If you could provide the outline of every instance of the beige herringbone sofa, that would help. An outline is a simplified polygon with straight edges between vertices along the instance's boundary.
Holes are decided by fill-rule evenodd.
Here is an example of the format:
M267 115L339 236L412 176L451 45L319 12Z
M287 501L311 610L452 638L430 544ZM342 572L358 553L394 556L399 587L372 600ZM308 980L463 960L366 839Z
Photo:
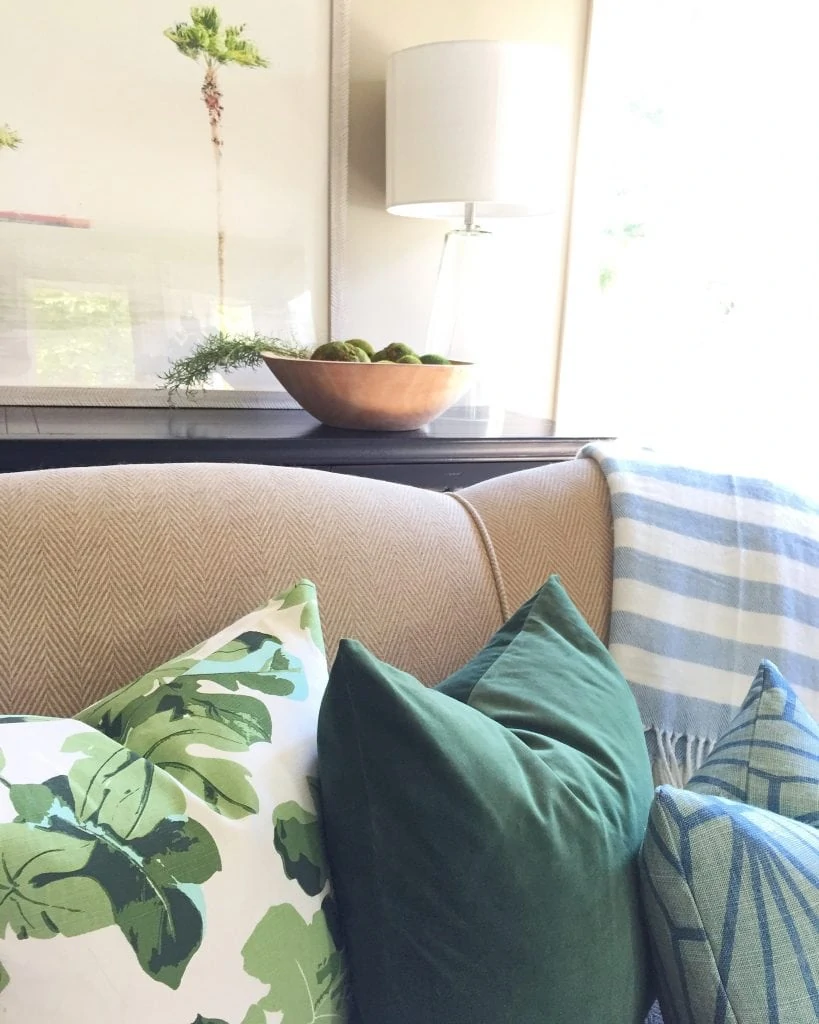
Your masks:
M0 713L71 714L211 634L303 576L316 581L330 659L342 634L359 638L381 657L432 684L460 666L552 572L557 572L598 635L606 635L610 608L611 528L607 487L595 462L581 460L496 478L453 495L316 471L239 465L161 465L48 471L0 476Z

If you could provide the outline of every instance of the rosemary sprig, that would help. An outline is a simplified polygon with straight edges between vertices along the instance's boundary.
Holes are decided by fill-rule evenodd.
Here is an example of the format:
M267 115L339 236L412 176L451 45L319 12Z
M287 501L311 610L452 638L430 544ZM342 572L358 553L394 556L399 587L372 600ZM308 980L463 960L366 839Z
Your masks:
M170 399L183 387L188 395L193 390L204 385L211 374L216 370L228 371L244 367L254 367L263 364L261 353L267 351L280 355L298 358L309 358L309 350L300 344L258 334L231 334L221 331L206 336L189 355L171 363L169 369L160 375L161 386L168 390Z

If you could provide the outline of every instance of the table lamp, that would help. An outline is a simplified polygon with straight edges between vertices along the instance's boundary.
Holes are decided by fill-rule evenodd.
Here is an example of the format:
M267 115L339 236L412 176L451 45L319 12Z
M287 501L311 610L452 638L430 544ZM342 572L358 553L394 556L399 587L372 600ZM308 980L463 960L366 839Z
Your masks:
M550 47L532 43L468 40L429 43L392 53L388 61L386 112L386 208L391 214L426 218L459 218L463 225L446 233L424 350L478 363L477 384L470 398L472 406L503 403L501 360L509 366L509 339L503 339L504 275L511 268L500 266L491 233L482 225L486 219L542 215L554 210L554 121L550 116L557 67Z

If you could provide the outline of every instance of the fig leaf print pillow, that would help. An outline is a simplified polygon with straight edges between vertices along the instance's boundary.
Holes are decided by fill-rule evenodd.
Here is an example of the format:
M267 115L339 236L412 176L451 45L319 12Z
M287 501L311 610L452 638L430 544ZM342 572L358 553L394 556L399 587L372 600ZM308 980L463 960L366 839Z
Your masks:
M317 816L316 721L327 673L314 586L304 581L181 657L158 668L71 719L0 716L0 1018L66 1024L200 1024L219 1021L223 1024L344 1024L346 975Z

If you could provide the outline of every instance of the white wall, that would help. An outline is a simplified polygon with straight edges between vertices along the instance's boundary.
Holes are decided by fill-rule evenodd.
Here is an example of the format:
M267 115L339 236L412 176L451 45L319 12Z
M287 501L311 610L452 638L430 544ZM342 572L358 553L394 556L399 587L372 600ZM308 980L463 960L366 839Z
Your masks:
M535 225L514 226L532 259L521 270L533 280L530 297L510 325L506 347L513 353L525 344L528 351L518 410L549 417L553 414L557 347L570 174L589 0L352 0L352 63L349 168L349 208L342 333L383 342L400 340L419 345L424 339L444 233L448 222L418 220L388 215L384 209L384 84L387 55L396 50L432 40L475 38L540 41L552 45L564 55L568 73L565 137L555 139L555 157L565 186L556 194L554 215Z

